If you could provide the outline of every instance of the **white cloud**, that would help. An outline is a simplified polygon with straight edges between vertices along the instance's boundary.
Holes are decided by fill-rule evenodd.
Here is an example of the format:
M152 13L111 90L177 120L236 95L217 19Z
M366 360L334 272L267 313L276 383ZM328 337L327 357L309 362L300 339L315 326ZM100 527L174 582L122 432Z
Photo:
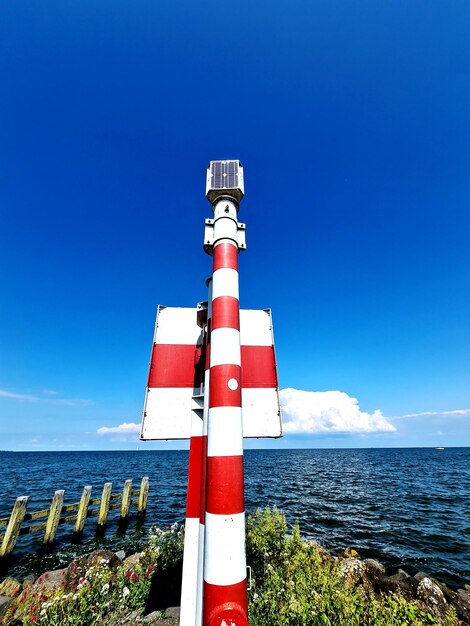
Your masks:
M286 434L295 433L314 434L337 433L355 433L393 432L397 429L385 418L380 410L376 410L371 414L361 410L356 398L350 397L347 393L339 391L313 392L288 388L280 391L280 396L283 419L283 429Z
M29 394L21 394L10 392L6 390L0 390L0 397L22 401L37 401L39 398L33 395Z
M96 432L100 435L116 434L121 435L127 435L131 434L140 433L141 425L137 423L129 423L125 422L115 427L100 427Z
M44 396L25 393L16 393L0 389L0 396L7 399L16 400L22 402L45 402L52 404L66 406L80 406L92 404L90 400L78 398L64 398L56 397L58 392L45 389L43 391Z
M398 419L419 417L426 416L470 416L470 409L457 409L459 410L438 411L407 414L399 416L396 416L392 419Z

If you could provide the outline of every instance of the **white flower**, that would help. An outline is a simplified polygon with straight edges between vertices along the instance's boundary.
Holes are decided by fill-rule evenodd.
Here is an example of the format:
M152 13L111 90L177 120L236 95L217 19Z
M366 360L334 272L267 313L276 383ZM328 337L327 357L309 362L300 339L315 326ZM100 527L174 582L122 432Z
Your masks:
M107 594L109 590L110 586L109 583L105 583L102 587L101 592L103 594Z
M259 597L257 593L254 593L253 595L253 599L255 600Z
M123 598L126 598L130 593L130 591L128 587L124 587L123 590L123 594L122 592Z
M41 617L42 616L46 615L46 609L42 609L40 612Z

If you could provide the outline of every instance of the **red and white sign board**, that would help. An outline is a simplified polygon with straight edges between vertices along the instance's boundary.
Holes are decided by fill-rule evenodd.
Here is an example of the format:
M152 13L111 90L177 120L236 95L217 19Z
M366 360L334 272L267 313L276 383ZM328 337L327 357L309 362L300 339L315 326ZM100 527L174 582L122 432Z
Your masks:
M204 370L201 364L202 331L197 322L197 308L164 307L160 305L157 311L154 339L142 421L141 440L152 440L189 439L191 435L191 419L192 409L200 409L201 405L192 397L200 394L200 385L204 377ZM242 391L243 436L251 438L267 437L272 438L282 437L277 374L272 326L271 310L240 310L240 324Z

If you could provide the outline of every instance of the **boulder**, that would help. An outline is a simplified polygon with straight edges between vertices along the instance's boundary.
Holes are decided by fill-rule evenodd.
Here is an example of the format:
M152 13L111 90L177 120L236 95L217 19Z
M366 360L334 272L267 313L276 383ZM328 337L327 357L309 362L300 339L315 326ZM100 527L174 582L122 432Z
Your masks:
M416 593L418 598L427 609L436 616L443 616L447 611L448 605L443 593L438 584L428 577L425 577L419 582Z
M429 574L425 573L426 572L418 571L414 576L415 579L419 582L425 578L430 578Z
M8 596L4 596L0 595L0 618L2 618L5 614L9 608L13 601L13 598Z
M126 558L126 554L124 550L119 550L121 551L115 552L116 557L120 559L120 561L122 561Z
M455 608L460 619L466 622L470 623L470 586L466 585L463 589L459 589L456 593L453 602Z
M167 622L163 617L163 613L160 611L153 611L144 617L142 621L144 625L145 624L155 626L159 626L165 624L167 624Z
M115 553L109 550L102 549L93 551L86 559L86 564L88 569L95 566L102 565L106 566L112 569L116 569L120 565L121 559L118 558Z
M115 569L121 564L121 560L117 557L115 553L109 550L95 550L90 555L81 557L75 560L67 567L66 578L66 582L70 585L74 585L78 583L81 578L85 577L87 572L93 567L103 567Z
M123 562L125 566L129 569L131 569L140 561L141 557L141 553L139 551L138 553L132 554L125 558Z
M23 590L30 588L34 583L36 579L36 577L32 574L30 574L23 580L22 587Z
M396 593L400 593L408 599L412 599L416 597L417 588L419 584L417 580L409 575L408 573L401 569L400 569L393 575L388 577L384 577L381 582L381 590Z
M21 589L21 583L14 578L8 577L0 583L0 596L13 597L18 594Z
M445 598L448 603L449 604L453 604L455 600L456 596L456 592L448 587L444 582L439 581L432 579L439 587L443 593Z
M120 626L128 626L143 622L142 621L141 611L138 609L126 614L121 616L118 622Z
M381 580L385 577L386 573L385 567L378 561L374 559L367 559L363 562L365 566L365 574L375 591L381 590Z
M63 585L66 579L67 569L68 568L64 568L47 572L43 574L30 586L36 593L40 590L46 591L50 591Z
M367 579L366 574L366 566L364 562L357 558L352 557L342 560L340 567L340 575L343 582L347 587L353 588L362 583Z
M161 611L154 611L143 617L142 622L144 624L152 626L179 626L180 614L180 607L170 607L163 612Z

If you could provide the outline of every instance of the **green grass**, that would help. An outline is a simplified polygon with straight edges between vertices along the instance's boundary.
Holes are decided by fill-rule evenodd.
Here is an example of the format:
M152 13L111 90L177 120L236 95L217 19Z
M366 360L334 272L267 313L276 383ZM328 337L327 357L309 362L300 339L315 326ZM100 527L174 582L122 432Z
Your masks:
M275 510L265 509L249 516L247 520L247 561L252 569L252 587L249 593L249 626L427 626L431 625L454 626L460 624L451 608L444 618L431 614L421 606L395 594L377 596L361 586L354 588L344 583L341 574L341 560L332 557L315 543L302 540L298 526L289 534L284 514ZM114 570L110 570L106 563L97 563L84 572L79 573L54 590L28 588L19 595L0 622L2 626L41 624L45 626L118 625L130 611L144 612L148 597L152 578L156 572L168 570L182 563L184 534L181 527L175 525L166 530L155 528L149 534L148 545L133 566L120 565Z
M292 534L288 534L285 516L276 510L265 509L249 517L247 523L247 561L252 567L253 584L249 594L249 626L397 626L442 624L446 626L455 626L459 622L451 609L447 616L441 619L400 596L387 594L378 597L361 587L355 589L344 584L340 570L342 561L332 558L315 543L301 540L298 526L294 527Z

